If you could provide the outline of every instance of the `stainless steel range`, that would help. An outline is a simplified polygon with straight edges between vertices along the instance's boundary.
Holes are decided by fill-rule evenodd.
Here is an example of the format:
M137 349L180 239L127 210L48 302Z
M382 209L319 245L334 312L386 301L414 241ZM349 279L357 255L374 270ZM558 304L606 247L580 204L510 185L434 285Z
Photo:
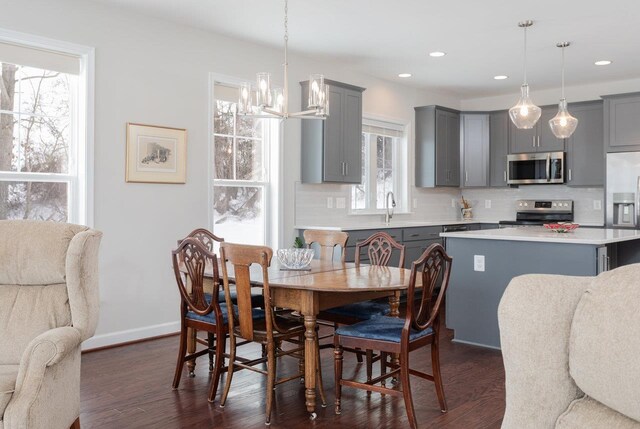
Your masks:
M546 223L561 222L573 222L573 200L518 200L517 203L516 221L499 221L500 227L515 226L539 226Z

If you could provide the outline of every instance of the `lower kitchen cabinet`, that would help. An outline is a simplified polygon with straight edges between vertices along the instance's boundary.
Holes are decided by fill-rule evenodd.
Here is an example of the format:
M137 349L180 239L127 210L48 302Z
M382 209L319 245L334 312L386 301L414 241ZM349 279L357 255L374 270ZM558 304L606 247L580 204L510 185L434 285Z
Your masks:
M440 239L434 239L405 243L406 247L405 252L405 268L411 269L412 262L420 258L420 257L426 250L429 246L436 243L443 245L443 239L439 238Z

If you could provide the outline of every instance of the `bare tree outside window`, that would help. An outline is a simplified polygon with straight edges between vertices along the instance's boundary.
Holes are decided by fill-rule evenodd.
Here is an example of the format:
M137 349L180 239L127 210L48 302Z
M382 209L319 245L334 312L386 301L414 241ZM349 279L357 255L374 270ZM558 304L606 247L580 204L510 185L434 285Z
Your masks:
M0 219L28 219L68 221L68 205L69 183L62 178L55 180L55 174L67 175L70 171L71 113L71 77L67 74L1 62L0 95L0 172L14 173L11 179L0 179ZM47 173L41 178L32 173Z

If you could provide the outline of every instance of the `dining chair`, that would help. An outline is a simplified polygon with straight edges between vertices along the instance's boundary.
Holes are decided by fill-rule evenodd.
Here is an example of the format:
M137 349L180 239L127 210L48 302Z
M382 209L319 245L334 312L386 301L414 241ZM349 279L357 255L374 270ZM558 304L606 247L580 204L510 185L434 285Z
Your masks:
M293 356L300 360L304 359L305 326L294 319L278 316L272 303L268 272L273 254L271 247L234 244L225 242L221 246L223 284L227 306L232 309L229 325L230 349L228 371L225 387L220 403L221 408L225 405L230 389L234 372L238 369L247 369L267 376L266 425L270 424L275 385L301 378L304 374L299 370L295 375L277 379L276 359L285 356ZM261 319L252 318L252 308L249 296L251 285L251 272L249 267L254 264L260 265L265 305L265 317ZM238 338L258 343L266 347L266 357L250 360L236 358L236 347ZM232 307L227 263L233 266L238 297L237 306ZM326 406L321 374L317 367L316 375L323 406ZM297 346L286 351L281 347L284 342L292 342ZM254 366L265 362L267 363L267 372ZM320 358L316 340L316 359L319 368Z
M335 413L340 415L342 386L353 387L395 396L403 396L410 427L416 429L417 424L411 392L409 376L413 375L434 382L441 411L446 412L447 408L440 369L439 354L439 342L440 320L438 316L448 286L452 260L441 245L437 243L431 245L412 266L406 305L406 315L404 319L385 316L379 316L351 325L339 327L334 335L335 405ZM343 379L343 347L357 347L381 351L381 375L366 382ZM431 344L432 375L410 368L409 363L409 352ZM401 390L396 390L375 384L398 374L400 375ZM418 305L413 306L418 277L421 281L422 291ZM386 360L393 354L399 355L399 366ZM440 286L434 303L432 303L433 290ZM387 367L393 370L387 373Z
M305 230L303 234L305 244L309 249L314 243L320 246L320 252L319 259L329 261L333 260L336 246L340 246L341 256L340 260L344 263L346 258L346 253L345 249L349 237L348 233L340 231L322 230Z
M224 242L224 238L216 236L214 233L204 228L197 228L190 232L186 238L194 238L201 242L206 247L209 252L215 253L221 242ZM206 339L199 338L196 330L192 328L190 334L191 340L194 344L198 343L209 348L209 370L213 372L214 364L215 346L216 336L209 332ZM253 307L263 307L264 303L261 292L252 290L251 298ZM195 360L187 362L188 370L188 375L195 378ZM220 303L225 301L224 290L220 290L218 300ZM234 288L232 291L232 300L235 302L237 298ZM178 245L180 244L182 240L178 240Z
M209 348L187 354L187 337L189 329L204 331L213 335L217 345L215 349L215 360L212 379L208 396L210 403L214 400L221 374L227 369L223 367L225 354L226 337L228 330L228 312L226 303L219 303L219 278L217 257L197 238L192 237L182 240L177 249L171 252L174 272L181 298L181 319L180 342L178 356L172 387L178 389L184 364L210 352ZM211 294L205 292L204 286L205 272L206 267L211 267L213 271L213 290ZM264 311L259 309L253 309L252 316L257 319L264 319Z
M363 241L357 243L355 251L355 265L360 267L363 250L366 249L366 254L371 265L382 266L388 266L394 253L398 255L398 267L403 269L405 258L405 246L397 242L388 233L380 231L373 234ZM333 322L335 330L340 325L357 323L375 316L385 315L389 313L390 309L388 298L383 298L344 305L323 311L319 314L319 318ZM372 378L372 365L380 356L373 356L373 350L367 349L365 353L360 349L345 348L345 350L356 353L358 362L362 362L362 353L366 356L367 381Z

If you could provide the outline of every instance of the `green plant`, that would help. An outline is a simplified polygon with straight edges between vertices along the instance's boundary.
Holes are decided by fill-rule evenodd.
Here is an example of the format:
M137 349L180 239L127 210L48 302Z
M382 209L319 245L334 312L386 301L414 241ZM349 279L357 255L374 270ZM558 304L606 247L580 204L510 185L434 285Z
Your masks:
M294 241L293 247L296 248L303 248L304 243L303 242L300 237L296 237Z

